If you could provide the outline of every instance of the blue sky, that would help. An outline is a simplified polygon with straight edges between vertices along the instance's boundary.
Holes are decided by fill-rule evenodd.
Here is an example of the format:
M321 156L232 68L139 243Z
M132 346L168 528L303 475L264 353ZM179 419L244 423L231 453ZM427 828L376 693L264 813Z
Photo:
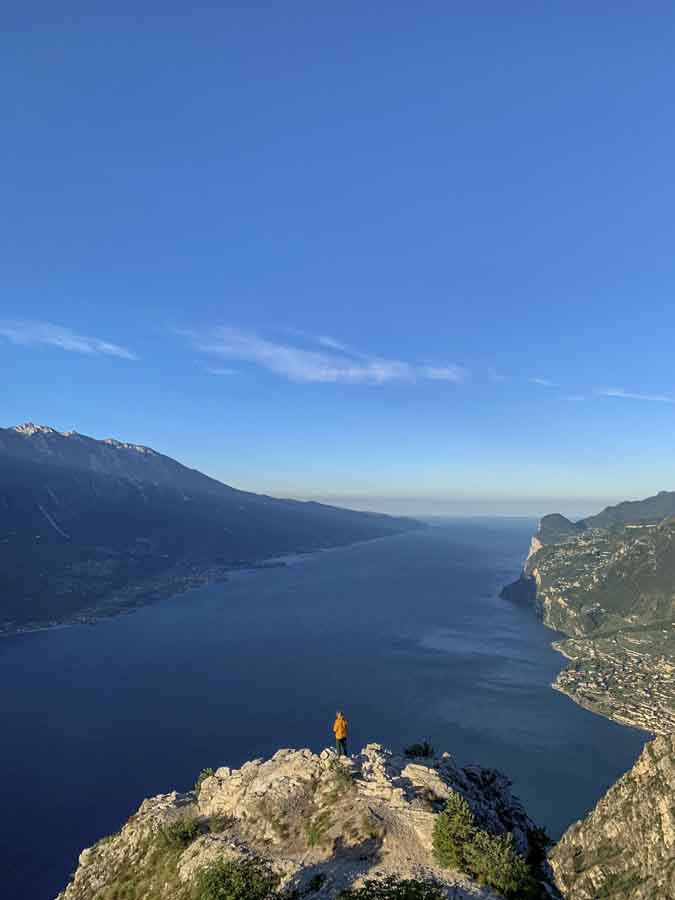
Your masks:
M611 500L671 489L674 429L675 145L675 12L670 4L586 3L224 4L29 2L6 10L2 35L3 95L0 346L1 426L31 419L61 428L143 442L244 489L419 512L584 512Z

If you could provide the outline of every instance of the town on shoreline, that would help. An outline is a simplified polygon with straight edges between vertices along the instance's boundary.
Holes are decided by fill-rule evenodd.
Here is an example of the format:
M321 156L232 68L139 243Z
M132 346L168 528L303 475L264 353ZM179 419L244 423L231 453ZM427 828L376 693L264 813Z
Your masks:
M626 522L598 528L572 524L559 515L543 518L519 580L503 589L503 597L533 602L545 625L567 635L567 639L554 641L552 646L570 661L551 685L583 707L625 725L661 735L675 731L675 627L672 586L675 581L675 520L669 517L659 522Z

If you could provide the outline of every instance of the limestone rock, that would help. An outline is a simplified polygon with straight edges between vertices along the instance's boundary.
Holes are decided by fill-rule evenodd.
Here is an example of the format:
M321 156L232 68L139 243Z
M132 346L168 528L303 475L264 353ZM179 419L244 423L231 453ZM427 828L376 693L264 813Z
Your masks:
M453 791L467 799L481 825L493 833L513 832L517 847L526 854L533 824L512 792L509 780L498 772L474 766L460 768L448 753L436 759L406 759L376 744L369 744L355 757L338 759L334 751L278 750L270 760L253 759L236 770L223 765L201 783L199 794L165 794L145 801L118 834L82 852L76 876L58 900L99 900L102 892L132 874L137 883L136 895L153 900L187 900L199 871L215 861L255 855L266 858L282 878L282 888L299 891L304 900L331 900L344 888L376 875L435 878L446 890L446 896L455 900L488 900L497 896L460 873L436 867L432 854L433 821ZM171 867L164 865L160 842L172 824L185 819L200 832L178 849Z
M587 817L569 828L552 852L552 864L558 885L568 900L593 900L597 897L625 900L671 900L675 897L675 735L661 736L647 745L633 768L613 785Z

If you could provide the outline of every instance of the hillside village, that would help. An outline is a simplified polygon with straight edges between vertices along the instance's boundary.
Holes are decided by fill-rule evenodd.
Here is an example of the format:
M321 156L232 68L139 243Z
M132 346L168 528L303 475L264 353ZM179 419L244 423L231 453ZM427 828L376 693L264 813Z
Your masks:
M675 582L675 524L671 518L661 522L626 523L614 528L591 528L557 536L553 544L539 538L525 568L525 576L536 583L536 601L546 624L570 636L554 644L572 663L558 675L554 687L587 708L621 722L659 734L671 733L675 728L675 617L673 613L673 586Z

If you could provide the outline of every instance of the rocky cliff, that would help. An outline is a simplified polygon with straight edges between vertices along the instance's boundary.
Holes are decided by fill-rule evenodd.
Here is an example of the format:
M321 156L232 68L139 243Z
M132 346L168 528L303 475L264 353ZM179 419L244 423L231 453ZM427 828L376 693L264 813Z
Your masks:
M633 769L616 782L588 816L568 829L552 853L552 863L558 883L567 900L672 900L675 896L675 735L658 738L647 745Z
M399 757L373 743L348 760L338 760L331 749L317 755L308 750L279 750L271 759L250 761L236 771L223 766L203 779L195 792L165 794L146 800L118 833L83 851L73 880L59 896L59 900L199 900L200 894L200 875L226 860L264 859L279 877L282 896L311 900L328 900L374 876L435 880L442 898L485 900L499 896L458 871L437 866L431 849L434 824L449 798L464 798L481 828L493 835L511 834L518 853L531 858L541 854L541 835L511 792L510 781L498 772L474 766L460 768L448 753L434 759ZM550 871L545 862L536 869L541 896L559 897L550 883Z

